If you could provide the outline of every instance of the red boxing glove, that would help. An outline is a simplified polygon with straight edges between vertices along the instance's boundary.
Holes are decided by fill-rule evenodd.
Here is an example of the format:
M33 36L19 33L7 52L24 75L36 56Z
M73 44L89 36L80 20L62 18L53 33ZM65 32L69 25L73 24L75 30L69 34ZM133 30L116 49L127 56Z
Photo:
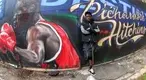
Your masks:
M3 26L1 28L1 32L6 32L12 39L13 40L16 42L16 38L15 33L12 27L12 26L7 23L3 24Z
M5 47L6 48L11 51L14 51L14 48L16 44L16 37L14 32L12 26L7 23L3 24L3 26L1 27L1 31L0 35L1 43L2 41Z

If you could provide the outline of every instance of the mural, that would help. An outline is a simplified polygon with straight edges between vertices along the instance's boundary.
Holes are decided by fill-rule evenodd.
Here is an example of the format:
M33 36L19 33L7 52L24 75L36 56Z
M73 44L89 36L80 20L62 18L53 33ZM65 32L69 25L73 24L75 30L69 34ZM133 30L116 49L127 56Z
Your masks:
M117 56L120 56L128 53L126 48L130 48L132 52L134 48L135 50L136 48L137 47L132 47L133 45L137 46L138 43L139 45L140 40L141 40L145 39L143 38L145 34L145 7L140 5L136 5L136 3L144 4L143 2L134 0L114 0L110 1L106 0L99 0L101 1L95 0L76 0L68 1L66 0L53 2L45 0L41 1L41 5L42 5L40 10L42 15L51 14L61 15L64 14L68 15L77 16L77 20L81 23L84 15L83 14L87 11L89 11L93 13L94 17L97 21L96 22L99 26L101 30L99 37L99 40L97 40L97 45L100 50L98 50L97 56L96 60L98 58L110 59L109 57L115 58L113 57ZM110 53L102 51L102 49L104 50L111 51ZM61 4L56 4L58 2ZM122 51L123 53L119 52ZM113 52L116 51L118 52Z
M18 67L31 67L53 69L65 69L74 68L78 69L82 65L83 65L85 61L83 57L81 37L80 24L83 20L83 17L86 11L92 12L95 20L95 23L99 26L100 30L100 34L97 35L97 41L96 50L94 54L95 58L95 63L100 63L115 59L126 55L136 50L145 45L146 36L145 38L146 26L145 20L146 15L145 10L146 10L144 2L135 0L110 0L112 1L106 0L12 0L12 2L7 0L0 0L0 24L1 28L0 35L0 50L1 52L0 57L1 61L7 62L17 66ZM138 2L142 5L137 5Z

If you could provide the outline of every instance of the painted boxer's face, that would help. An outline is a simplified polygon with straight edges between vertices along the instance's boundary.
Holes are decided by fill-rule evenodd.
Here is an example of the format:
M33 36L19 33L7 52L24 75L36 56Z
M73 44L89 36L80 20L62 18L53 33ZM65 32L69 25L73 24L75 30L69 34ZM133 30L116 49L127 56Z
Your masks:
M37 0L18 0L16 6L16 10L19 14L27 12L29 13L34 12L38 12L39 8L38 10L39 6L39 2L41 1Z
M16 21L15 22L18 28L19 27L20 27L21 24L25 22L30 22L31 23L32 21L32 24L36 24L34 23L37 22L39 18L39 14L38 16L39 12L39 8L40 0L17 0L17 2L15 8L15 13L14 17Z

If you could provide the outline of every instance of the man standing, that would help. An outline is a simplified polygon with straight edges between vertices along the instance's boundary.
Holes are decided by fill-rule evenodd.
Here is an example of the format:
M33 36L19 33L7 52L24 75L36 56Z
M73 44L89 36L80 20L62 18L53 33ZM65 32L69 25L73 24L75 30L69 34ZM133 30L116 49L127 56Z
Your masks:
M94 18L93 20L91 12L86 12L84 16L83 20L81 24L81 28L82 36L83 47L84 57L86 61L89 61L89 67L90 65L89 70L89 72L93 74L95 74L94 69L93 71L94 58L93 57L94 49L96 45L95 45L97 40L96 37L97 37L97 33L100 31L98 27L94 22Z

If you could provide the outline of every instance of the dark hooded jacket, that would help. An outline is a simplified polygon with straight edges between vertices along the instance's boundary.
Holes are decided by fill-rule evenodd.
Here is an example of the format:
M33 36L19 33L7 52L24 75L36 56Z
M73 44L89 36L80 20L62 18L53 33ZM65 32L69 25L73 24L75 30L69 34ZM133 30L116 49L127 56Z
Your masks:
M83 23L82 21L81 25L82 39L83 42L97 42L98 38L98 34L100 30L99 29L97 25L96 23L95 25L93 18L91 21L87 21L84 17L83 19Z

